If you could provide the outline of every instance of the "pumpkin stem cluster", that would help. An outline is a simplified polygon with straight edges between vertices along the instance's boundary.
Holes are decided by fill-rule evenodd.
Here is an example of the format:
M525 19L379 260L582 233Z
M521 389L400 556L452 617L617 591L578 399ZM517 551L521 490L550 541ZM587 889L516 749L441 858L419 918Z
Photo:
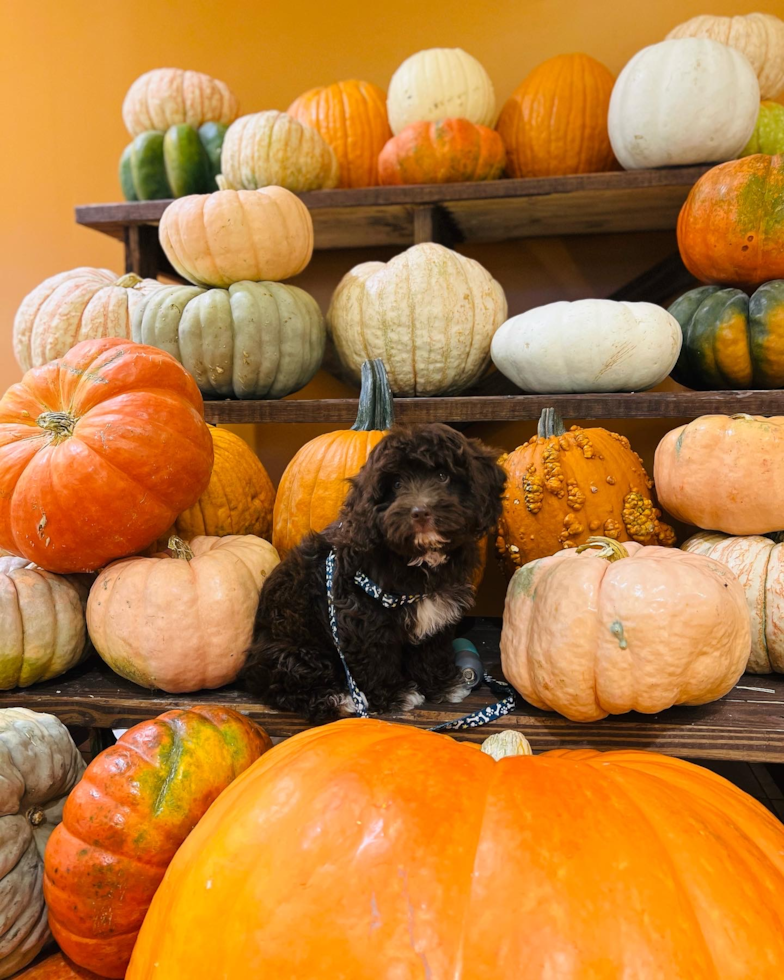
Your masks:
M609 562L614 562L629 557L628 551L618 542L608 537L600 536L591 536L586 543L577 547L576 551L579 554L589 549L597 548L600 550L596 553L596 557L604 558Z
M194 554L188 543L176 535L172 535L168 541L168 550L172 552L172 556L176 559L183 559L187 561L193 560Z
M70 437L73 433L77 420L75 417L65 412L45 412L37 417L36 424L40 427L53 433L56 441Z

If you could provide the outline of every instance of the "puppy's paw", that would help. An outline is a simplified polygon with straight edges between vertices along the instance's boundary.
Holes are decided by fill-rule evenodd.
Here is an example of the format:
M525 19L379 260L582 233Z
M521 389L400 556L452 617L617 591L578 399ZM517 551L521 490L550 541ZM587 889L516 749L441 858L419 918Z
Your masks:
M415 709L425 702L425 696L416 687L412 687L401 695L397 701L396 706L397 710L408 711Z
M331 708L341 717L349 717L357 715L357 708L350 694L340 694L330 695L327 700ZM361 698L366 711L368 708L368 703L363 693Z
M442 700L452 703L457 703L463 701L471 692L473 688L471 684L467 682L461 674L454 683L445 689L442 696Z

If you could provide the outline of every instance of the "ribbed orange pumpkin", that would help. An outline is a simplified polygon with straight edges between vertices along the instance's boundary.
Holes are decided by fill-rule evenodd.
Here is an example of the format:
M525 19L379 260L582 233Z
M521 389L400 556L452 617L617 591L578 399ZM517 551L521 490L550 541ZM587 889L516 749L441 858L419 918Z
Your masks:
M369 187L378 184L378 154L392 135L387 116L386 93L373 83L352 79L312 89L299 96L288 108L287 114L317 130L335 152L340 166L340 187Z
M751 291L768 280L784 278L784 156L754 155L717 165L702 176L692 188L680 212L677 227L678 244L683 261L689 271L704 282L735 286Z
M144 922L126 980L236 980L248 976L292 980L500 980L654 980L779 980L784 972L784 827L764 806L709 770L652 752L567 750L499 759L445 736L373 720L350 719L297 735L268 754L214 804L176 856Z
M584 429L574 425L567 433L561 419L552 408L542 412L537 435L500 460L508 474L497 543L498 552L510 572L529 562L584 543L593 535L602 535L620 541L633 540L645 545L673 545L675 538L672 528L660 520L661 515L652 498L652 481L648 478L640 458L631 448L627 438L602 428Z
M504 167L505 153L503 141L497 132L487 127L474 124L464 119L444 119L433 122L423 121L411 124L386 143L379 157L379 180L382 185L419 184L493 180L500 177Z
M318 436L303 446L290 461L280 480L273 516L273 543L281 559L311 531L319 532L335 521L349 489L348 480L359 472L376 444L381 441L394 420L392 397L382 361L365 361L362 367L362 384L356 422L351 429L335 431Z
M610 98L615 80L611 72L597 60L584 53L560 55L547 60L532 71L506 102L496 127L507 149L507 173L513 177L537 177L607 171L619 168L609 141L607 120Z
M21 973L15 976L15 980L98 980L98 975L86 969L79 967L59 952L44 959L29 967Z
M272 746L269 737L256 724L228 707L201 706L186 710L174 710L136 726L93 760L67 800L62 821L50 838L45 853L44 891L52 932L65 953L80 964L108 978L123 978L143 918L174 854L219 794Z

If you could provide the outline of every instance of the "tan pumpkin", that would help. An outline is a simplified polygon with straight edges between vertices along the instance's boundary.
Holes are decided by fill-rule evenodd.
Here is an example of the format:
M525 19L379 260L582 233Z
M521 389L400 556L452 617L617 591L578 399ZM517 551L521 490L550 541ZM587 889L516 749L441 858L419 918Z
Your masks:
M254 535L231 535L223 537L197 537L186 543L174 536L169 540L170 553L124 559L110 564L100 573L91 590L87 606L88 631L98 653L116 673L146 688L175 693L217 688L233 681L242 667L251 636L259 594L265 578L280 561L272 544Z
M51 832L61 819L64 801L81 777L85 767L81 755L64 725L54 716L16 707L0 709L0 891L2 898L0 905L0 978L10 977L31 962L51 938L42 889L44 848Z
M743 590L735 575L724 565L705 556L629 542L623 545L609 538L595 537L582 546L534 561L517 570L508 587L501 640L502 666L506 677L526 700L540 709L557 711L573 721L587 722L633 710L654 714L675 704L699 705L718 699L732 689L746 667L750 645L750 623Z
M244 280L255 282L264 280L279 281L297 275L307 266L313 252L313 225L308 209L294 194L282 187L272 186L254 190L224 190L205 195L192 195L173 201L165 210L159 223L159 239L166 255L176 271L196 285L226 287Z
M698 15L672 29L666 38L700 37L712 39L736 49L743 53L749 61L758 77L761 99L771 99L784 92L784 22L777 16L767 13L751 13L746 15L731 16Z
M726 565L738 578L744 590L751 621L751 652L747 668L748 672L760 674L784 673L784 548L778 535L774 538L757 535L739 536L735 537L713 532L699 532L681 545L684 551L705 555Z
M13 345L16 359L23 372L63 356L74 346L83 340L110 337L130 339L133 313L143 300L163 285L152 279L142 279L132 273L119 277L109 270L86 267L80 267L47 278L24 298L15 316L13 328Z
M378 358L383 360L393 394L400 396L452 395L473 385L488 367L492 337L508 313L503 287L476 261L435 243L423 243L410 248L387 262L366 262L351 268L336 288L326 317L339 357L350 376L359 383L363 361Z
M205 122L214 122L227 125L236 118L238 110L237 100L226 84L204 73L173 68L159 68L146 72L134 81L126 95L122 106L123 121L133 137L150 130L167 131L171 126L185 123L197 129Z
M334 151L317 130L285 113L273 110L239 117L229 128L224 139L221 154L221 163L223 182L226 188L253 190L271 185L278 185L297 193L337 186L340 174L339 163Z
M672 528L661 520L661 512L654 506L653 486L637 453L633 451L626 437L598 427L585 429L574 425L567 431L558 413L552 409L544 409L535 436L500 460L508 475L498 530L497 549L509 572L529 562L584 543L594 534L622 541L632 540L647 545L672 545L676 539Z
M79 576L62 576L45 571L26 559L13 556L0 556L0 690L24 687L55 678L75 665L84 657L87 647L87 634L84 608L89 590L88 580Z

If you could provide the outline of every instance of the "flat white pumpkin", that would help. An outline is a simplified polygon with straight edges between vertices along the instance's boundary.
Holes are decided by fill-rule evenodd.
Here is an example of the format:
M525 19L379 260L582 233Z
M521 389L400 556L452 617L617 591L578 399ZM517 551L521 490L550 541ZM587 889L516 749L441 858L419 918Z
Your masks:
M492 82L486 70L477 59L459 48L432 48L417 52L404 61L395 72L389 84L387 106L390 125L395 136L410 123L448 118L464 118L475 124L493 126L496 118L496 102Z
M726 161L738 156L753 132L759 108L760 95L757 77L748 59L740 51L709 39L692 37L664 41L642 49L627 64L619 75L612 92L608 117L608 129L613 151L624 169L636 169Z
M484 372L489 362L491 337L507 315L507 303L502 287L478 262L435 243L421 243L394 257L390 262L367 262L356 266L345 275L334 292L326 321L341 361L352 378L359 384L362 363L368 359L382 358L393 394L397 396L422 396L452 394L470 387Z
M762 535L732 536L716 532L699 532L682 545L682 550L706 555L730 568L743 586L751 619L751 649L747 671L758 674L784 673L784 545Z
M677 361L682 341L681 329L674 317L662 308L650 303L630 303L599 299L587 299L573 302L557 302L532 309L507 320L492 337L491 356L496 367L523 391L534 393L562 393L640 391L653 387L667 377Z

